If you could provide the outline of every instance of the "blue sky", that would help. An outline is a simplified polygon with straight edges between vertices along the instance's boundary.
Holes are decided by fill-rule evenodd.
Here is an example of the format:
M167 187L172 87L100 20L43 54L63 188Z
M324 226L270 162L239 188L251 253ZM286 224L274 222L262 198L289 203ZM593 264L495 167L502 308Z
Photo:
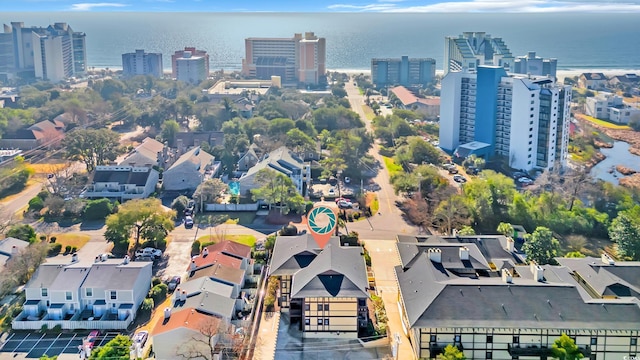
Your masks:
M4 11L32 11L36 12L49 11L199 11L226 12L401 12L564 12L640 12L640 0L518 0L514 1L500 0L331 0L156 0L0 0L0 7Z

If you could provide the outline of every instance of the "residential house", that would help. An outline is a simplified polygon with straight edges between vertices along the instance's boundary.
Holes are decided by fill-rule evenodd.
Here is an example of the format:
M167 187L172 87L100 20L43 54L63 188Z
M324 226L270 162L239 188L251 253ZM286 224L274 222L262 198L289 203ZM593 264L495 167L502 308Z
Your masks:
M189 149L193 147L197 147L206 142L211 149L217 146L224 146L224 133L220 131L196 131L192 132L180 132L176 134L175 140L175 144L170 145L177 147L180 151L180 148Z
M216 316L227 321L229 321L236 318L236 311L241 310L242 306L241 300L237 300L233 295L235 290L233 286L213 280L207 277L204 277L188 281L180 285L174 293L172 300L172 311L179 311L182 309L196 309L198 312Z
M276 240L271 261L271 275L280 279L280 295L279 303L290 318L291 323L298 322L304 337L336 337L357 338L359 329L366 328L368 321L368 282L364 260L359 247L341 247L337 237L333 237L324 248L320 249L309 233L297 236L280 236Z
M254 143L249 146L247 151L241 156L237 163L237 169L242 172L246 172L247 171L254 166L259 162L262 154L262 152L258 146Z
M583 88L595 90L593 89L602 89L606 87L608 80L606 76L602 73L583 73L579 76L578 83L578 87Z
M144 167L142 166L151 167L156 166L165 168L165 163L170 161L169 149L162 143L147 136L142 142L142 143L132 150L119 164L120 165L136 167Z
M30 244L26 241L10 237L4 239L0 240L0 274L1 274L5 266L11 259L13 257L17 255Z
M163 189L169 191L182 191L186 190L193 191L203 182L207 179L216 176L220 168L220 162L215 162L215 157L204 151L198 146L181 155L163 174Z
M159 172L149 167L137 167L116 165L118 166L97 166L93 175L92 184L86 187L84 191L80 194L80 197L91 199L96 198L107 198L116 199L121 202L132 199L146 198L154 192L159 179Z
M640 109L636 107L625 104L622 97L620 96L609 93L600 93L594 97L587 97L586 102L585 111L587 115L600 119L612 121L617 123L628 124L632 119L636 118L640 119Z
M239 178L240 188L249 191L259 186L256 183L256 176L259 171L263 169L269 169L274 170L283 174L290 178L295 186L299 194L305 197L311 178L311 167L305 162L290 150L283 146L267 154L257 163Z
M49 329L59 325L64 329L126 329L136 316L137 310L146 296L151 284L152 271L150 262L130 262L126 259L105 259L98 257L94 263L84 262L73 262L69 264L61 264L47 263L40 266L25 287L25 297L24 309L11 324L15 330L34 330L46 325Z
M57 146L64 137L65 125L61 121L55 120L54 121L44 120L28 127L17 131L16 132L4 134L2 139L0 139L0 148L15 148L23 150L29 150L37 148L41 146L50 147Z
M187 309L175 311L168 307L165 311L165 317L158 320L151 332L153 339L153 349L156 359L173 359L180 358L182 354L187 354L188 352L210 354L211 348L216 346L219 340L218 330L223 323L220 318L199 312L194 309Z
M595 266L583 274L587 277L603 271L597 279L580 280L586 265L569 264L572 268L561 262L561 266L518 265L513 262L518 258L508 242L505 248L499 248L500 241L474 237L460 237L473 240L459 240L453 237L439 240L433 238L398 236L397 248L401 265L394 267L399 289L398 293L400 314L405 332L417 358L435 358L450 344L463 351L467 358L480 359L511 359L515 358L544 359L550 357L552 344L563 332L574 339L584 357L590 359L615 359L637 353L637 342L640 332L637 325L640 321L640 309L637 297L620 297L611 292L609 297L593 296L589 288L591 282L600 284L602 293L618 291L626 293L606 271L616 266L607 260L607 270ZM630 281L640 278L640 265L622 271ZM501 257L508 261L500 264L495 260ZM494 245L486 246L489 241Z
M618 87L619 88L629 88L638 86L640 83L640 77L635 74L627 74L623 75L613 76L608 80L609 87L614 88Z
M390 91L400 100L401 106L404 109L415 111L423 114L430 119L437 119L439 116L440 102L439 98L420 98L416 96L409 90L403 86L398 86L391 89Z

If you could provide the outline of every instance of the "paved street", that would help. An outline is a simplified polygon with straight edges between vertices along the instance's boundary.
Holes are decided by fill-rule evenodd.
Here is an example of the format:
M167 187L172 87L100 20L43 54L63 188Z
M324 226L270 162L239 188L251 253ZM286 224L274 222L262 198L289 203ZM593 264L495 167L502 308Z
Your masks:
M398 197L394 192L389 180L389 175L381 155L379 153L379 146L376 140L369 154L380 164L381 169L374 180L382 188L376 192L380 204L379 215L375 215L370 218L371 225L366 221L360 221L347 224L349 229L357 231L362 239L372 239L389 240L394 239L396 234L418 234L418 228L405 220L400 209L394 204ZM373 133L373 129L370 122L367 118L362 107L365 103L365 97L359 93L359 89L350 82L346 82L345 88L353 111L357 113L365 123L366 127L369 132Z

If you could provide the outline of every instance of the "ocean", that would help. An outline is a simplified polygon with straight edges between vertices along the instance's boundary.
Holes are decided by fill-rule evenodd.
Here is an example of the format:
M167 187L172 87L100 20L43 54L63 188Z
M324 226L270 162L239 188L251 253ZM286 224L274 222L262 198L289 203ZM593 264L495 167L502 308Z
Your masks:
M121 54L139 49L163 53L164 69L170 69L170 54L189 45L206 50L210 55L210 70L239 71L244 54L244 39L248 37L292 37L294 33L312 31L327 40L327 68L341 70L369 70L372 57L430 57L435 59L437 68L442 69L445 36L456 36L466 31L482 31L503 39L515 57L524 55L529 51L536 51L538 56L558 58L558 68L564 70L597 69L640 69L640 30L638 14L548 13L461 14L443 13L409 14L369 13L182 13L88 12L16 13L1 12L0 21L7 24L13 21L22 21L27 26L46 26L55 22L67 22L74 30L86 33L88 67L121 69Z

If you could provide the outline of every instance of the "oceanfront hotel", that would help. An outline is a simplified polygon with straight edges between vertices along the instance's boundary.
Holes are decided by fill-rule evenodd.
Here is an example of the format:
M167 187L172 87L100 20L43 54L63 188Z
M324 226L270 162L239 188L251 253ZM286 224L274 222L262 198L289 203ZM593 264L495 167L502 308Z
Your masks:
M563 167L566 163L568 151L571 93L571 87L557 84L555 77L555 60L546 60L549 76L509 73L515 62L509 50L500 38L493 38L483 33L465 33L458 38L448 37L444 40L448 48L444 58L451 59L441 85L440 126L440 147L460 160L472 155L489 159L500 157L506 160L511 168L528 171L534 169L551 169L555 167ZM518 71L536 67L536 62L543 63L533 52L526 57L518 57Z

